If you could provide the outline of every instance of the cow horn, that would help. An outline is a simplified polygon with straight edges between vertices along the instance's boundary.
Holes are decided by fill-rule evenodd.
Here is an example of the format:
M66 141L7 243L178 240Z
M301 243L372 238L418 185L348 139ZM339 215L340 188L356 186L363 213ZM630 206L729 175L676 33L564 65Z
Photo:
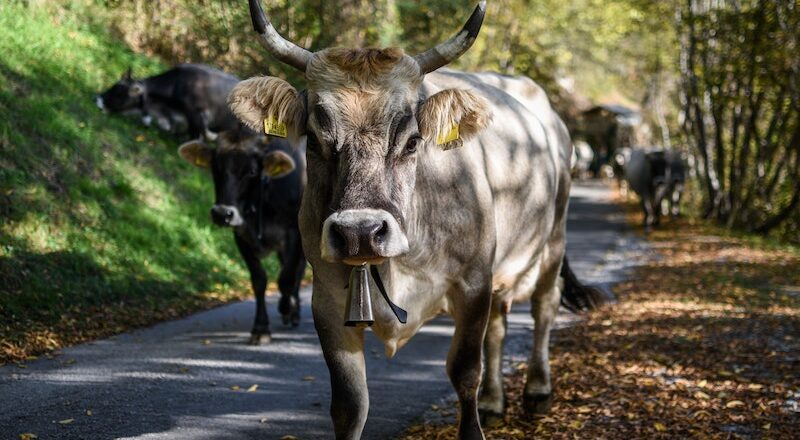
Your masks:
M258 38L261 45L267 49L278 60L295 68L302 72L305 72L307 64L312 55L310 51L300 47L282 37L275 29L264 13L259 0L249 0L249 6L251 18L254 30L259 34Z
M425 74L433 71L448 64L456 59L469 49L476 39L482 25L486 9L486 1L482 0L478 5L460 32L449 39L433 48L415 56L415 59L420 67L421 72Z

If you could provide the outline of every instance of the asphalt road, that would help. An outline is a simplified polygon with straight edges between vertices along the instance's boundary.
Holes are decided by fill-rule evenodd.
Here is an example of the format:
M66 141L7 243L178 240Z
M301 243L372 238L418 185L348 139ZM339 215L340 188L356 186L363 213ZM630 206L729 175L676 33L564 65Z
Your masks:
M294 329L281 326L276 313L276 297L269 298L269 309L273 319L273 343L265 347L246 346L254 310L252 301L238 303L118 336L62 350L60 356L29 362L24 369L11 365L0 367L0 439L16 439L22 433L35 433L39 439L277 439L289 434L302 439L332 438L328 414L329 378L310 316L310 290L305 290L301 327ZM418 335L391 360L384 358L382 346L373 335L367 337L367 361L371 406L364 439L390 439L421 418L432 405L453 394L443 366L452 332L451 320L442 317L424 326ZM568 253L572 267L581 279L595 284L608 285L623 278L631 262L642 252L641 243L626 230L620 211L608 202L611 190L598 183L574 185L568 227ZM530 347L532 322L526 305L517 305L510 316L506 358L525 359ZM563 311L557 325L562 327L580 318Z

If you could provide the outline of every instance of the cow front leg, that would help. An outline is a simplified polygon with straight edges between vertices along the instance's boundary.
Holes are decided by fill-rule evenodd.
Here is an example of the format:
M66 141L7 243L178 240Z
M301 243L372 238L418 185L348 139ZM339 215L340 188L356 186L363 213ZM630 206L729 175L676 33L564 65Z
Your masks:
M455 331L448 355L447 364L447 372L458 397L459 403L458 440L484 440L481 428L478 411L478 394L482 373L482 347L491 305L491 287L489 283L482 289L453 296L454 307Z
M363 355L364 334L363 330L344 326L342 320L342 307L337 307L334 302L329 303L334 307L321 305L324 301L319 299L316 291L312 298L312 309L315 325L330 375L332 393L330 411L336 440L356 440L360 439L367 417L369 403L364 354Z
M266 307L265 294L267 283L267 276L261 264L256 252L251 245L244 241L237 235L235 235L235 240L240 253L244 259L249 271L251 280L251 285L255 296L256 306L256 313L254 323L249 341L250 345L259 345L271 342L271 336L269 326L269 320Z
M293 232L287 239L286 249L281 257L282 268L278 282L281 297L278 308L281 314L284 325L290 324L294 327L298 326L300 322L300 303L299 292L301 283L305 274L306 263L300 242L299 233Z
M507 329L507 322L506 315L503 305L493 297L491 311L484 341L484 351L485 367L479 400L479 411L482 426L489 426L500 422L504 415L506 402L503 385L502 364L503 344Z
M523 395L523 407L527 412L535 414L543 414L549 411L552 401L552 392L549 359L549 344L551 329L558 311L561 293L560 288L556 285L558 270L556 270L554 275L546 276L553 281L545 280L550 284L549 288L544 288L542 292L535 292L532 298L532 316L534 320L533 350L529 362L525 387Z

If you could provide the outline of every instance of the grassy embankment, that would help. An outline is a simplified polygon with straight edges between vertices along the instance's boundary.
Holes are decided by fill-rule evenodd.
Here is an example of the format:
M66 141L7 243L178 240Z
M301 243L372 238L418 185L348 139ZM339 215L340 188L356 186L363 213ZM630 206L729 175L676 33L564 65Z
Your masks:
M487 439L695 438L700 439L759 438L796 438L800 424L800 374L800 248L759 237L737 234L689 218L668 222L647 237L658 257L637 268L631 279L612 288L620 302L588 314L585 320L572 327L555 332L550 348L554 390L553 408L546 417L531 418L522 411L520 404L527 364L505 361L509 409L503 423L486 429ZM454 404L435 408L440 415L410 428L402 439L455 439ZM640 231L641 215L635 205L627 205L631 224Z
M86 24L91 11L38 11L3 1L0 5L0 195L0 363L23 359L48 350L182 315L249 295L247 277L228 230L213 228L207 217L213 194L209 177L182 162L176 154L178 141L126 119L102 114L94 105L93 95L113 83L129 65L138 77L165 69L161 63L135 54L111 36L98 17ZM268 265L274 275L276 264L273 258Z

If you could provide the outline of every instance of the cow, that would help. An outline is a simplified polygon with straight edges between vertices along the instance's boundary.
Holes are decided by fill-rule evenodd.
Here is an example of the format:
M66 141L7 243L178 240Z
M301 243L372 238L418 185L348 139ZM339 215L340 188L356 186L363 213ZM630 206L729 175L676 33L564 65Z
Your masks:
M326 48L313 53L279 36L257 0L248 0L252 21L260 43L276 58L303 73L309 87L302 92L276 77L255 77L238 84L229 97L229 105L242 122L254 129L275 127L295 138L306 136L308 184L302 202L299 222L305 254L313 268L312 307L314 322L330 374L332 392L330 410L336 439L359 439L366 422L369 404L364 355L364 328L344 326L351 274L368 264L374 334L383 342L387 357L392 357L426 322L444 311L454 318L455 330L447 359L447 372L459 400L458 438L482 439L481 419L501 418L506 406L502 386L501 357L507 313L513 301L531 301L536 326L533 335L534 346L524 392L525 407L532 412L547 411L552 393L547 343L560 301L575 310L590 308L602 298L599 292L580 284L565 261L566 211L569 197L572 144L564 124L551 108L544 91L528 78L436 70L459 57L472 45L482 25L486 4L481 1L458 35L414 57L399 48L373 49ZM404 324L390 301L408 309ZM376 289L386 291L388 300L376 293Z
M680 205L685 179L685 168L680 154L671 150L633 148L624 164L624 175L629 187L639 196L641 205L644 215L643 225L646 230L651 230L653 226L658 226L663 212L662 205L666 201L669 205L669 212L676 217L680 212Z
M584 141L578 141L574 143L573 152L571 159L573 177L580 179L585 179L589 174L589 170L594 158L594 152L589 144Z
M668 186L666 194L668 205L667 213L673 218L680 216L681 212L680 207L686 179L686 164L680 153L676 151L670 150L667 153L667 160L669 168L669 175Z
M95 97L96 105L102 110L114 113L140 113L144 125L150 125L155 118L159 128L178 133L182 132L184 125L190 139L199 139L214 140L218 132L236 129L239 124L226 105L226 98L235 85L239 82L239 78L209 66L194 64L181 64L163 73L140 80L134 79L130 68L125 72L120 80L107 90Z
M299 289L305 273L306 261L302 249L297 219L305 182L305 169L304 144L295 149L284 139L268 138L243 127L238 129L221 132L217 141L218 147L214 148L199 140L193 140L181 145L178 151L181 157L199 168L210 170L214 184L216 200L210 212L212 221L219 226L232 228L236 245L248 269L256 302L256 315L249 342L254 346L271 342L271 336L265 300L267 276L259 260L276 250L281 266L278 282L281 297L278 308L284 324L298 325L300 321L300 308Z

